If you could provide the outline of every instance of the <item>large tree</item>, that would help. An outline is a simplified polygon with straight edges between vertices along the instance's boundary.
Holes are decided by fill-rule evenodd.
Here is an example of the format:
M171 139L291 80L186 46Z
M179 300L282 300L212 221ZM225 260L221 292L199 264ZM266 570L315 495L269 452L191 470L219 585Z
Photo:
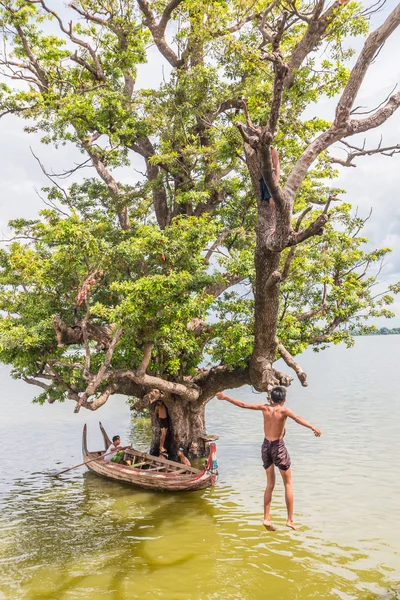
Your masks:
M400 105L400 91L392 95L377 108L359 117L353 105L369 66L400 21L400 5L393 10L379 28L368 35L351 71L346 66L354 53L343 42L350 36L367 34L369 11L359 3L285 0L76 0L58 13L48 0L1 0L3 40L0 114L26 118L28 132L41 132L44 144L73 144L82 154L82 163L58 175L65 177L91 165L94 174L66 187L37 159L51 183L42 191L47 206L35 221L14 220L12 239L0 255L0 360L13 366L13 375L42 389L37 401L73 399L76 409L96 410L118 392L135 398L137 408L162 395L171 416L171 453L178 444L204 451L204 408L217 391L249 384L264 392L277 384L290 385L292 377L277 370L273 364L281 357L305 386L308 378L294 358L310 345L318 349L332 342L352 343L352 331L372 315L390 315L391 294L375 295L376 272L369 274L370 267L381 261L389 249L367 251L360 233L364 219L351 213L351 206L338 201L341 191L333 186L337 163L351 167L357 157L378 152L393 155L399 147L360 148L346 141L352 136L381 126ZM137 74L145 74L148 52L155 46L166 68L157 88L136 85ZM324 97L339 97L332 120L304 117L304 110ZM271 145L278 149L282 172L279 181L272 168ZM262 177L274 199L265 201L259 189ZM339 142L348 153L336 159L330 148ZM144 166L136 184L133 169L139 159ZM10 88L5 77L18 82Z

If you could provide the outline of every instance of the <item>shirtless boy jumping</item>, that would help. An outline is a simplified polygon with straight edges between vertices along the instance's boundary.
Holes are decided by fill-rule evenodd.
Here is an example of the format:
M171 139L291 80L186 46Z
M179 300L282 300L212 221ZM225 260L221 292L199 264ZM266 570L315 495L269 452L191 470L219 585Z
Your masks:
M293 502L294 502L290 467L291 463L283 438L285 434L285 424L288 417L300 424L312 430L318 438L322 432L302 418L296 415L288 408L284 406L286 399L286 391L285 387L277 386L271 392L271 404L248 404L234 399L222 393L217 393L217 399L226 400L239 407L254 410L259 410L263 412L265 437L262 447L261 454L267 477L267 485L264 495L264 517L263 526L270 531L275 530L270 517L270 510L273 490L275 486L275 465L279 468L285 488L285 499L288 517L286 525L292 529L296 529L293 519Z

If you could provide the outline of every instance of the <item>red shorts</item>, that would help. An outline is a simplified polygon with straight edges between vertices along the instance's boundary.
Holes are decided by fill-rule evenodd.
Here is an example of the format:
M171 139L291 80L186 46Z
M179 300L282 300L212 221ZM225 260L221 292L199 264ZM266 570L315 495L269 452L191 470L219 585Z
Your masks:
M262 445L261 454L263 462L264 469L267 469L273 464L282 470L287 470L291 467L291 462L289 454L287 450L283 439L271 441L265 438Z

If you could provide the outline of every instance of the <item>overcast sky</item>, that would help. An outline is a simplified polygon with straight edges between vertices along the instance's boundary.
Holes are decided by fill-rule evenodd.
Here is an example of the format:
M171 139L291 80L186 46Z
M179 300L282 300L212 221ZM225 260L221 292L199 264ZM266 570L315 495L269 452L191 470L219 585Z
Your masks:
M30 150L30 145L47 167L57 171L70 168L82 158L73 147L66 147L56 150L52 147L41 145L38 135L27 134L23 130L24 123L16 117L7 116L0 119L0 190L0 231L6 233L8 220L18 217L34 218L43 205L35 191L48 184ZM391 158L379 156L365 157L356 160L357 168L341 168L338 185L346 189L345 199L359 209L359 214L367 216L372 206L373 212L365 228L365 235L369 237L371 246L378 247L390 247L394 249L380 278L384 282L388 283L400 280L400 154ZM388 41L369 71L358 96L356 106L362 105L367 110L379 105L400 81L400 27ZM400 108L382 128L367 134L367 146L375 148L382 134L384 145L392 145L400 142ZM138 85L145 87L156 87L164 71L168 70L156 51L151 51L149 63L139 71ZM306 112L308 117L314 115L332 120L335 102L330 100L319 104ZM372 28L380 24L397 3L396 0L388 0L383 10L372 18ZM397 317L388 323L381 320L375 321L378 325L400 326L400 297L397 297L395 307ZM133 168L141 168L140 162L135 162L131 170L124 170L123 180L133 182L140 176ZM51 5L65 11L64 3L59 0L52 0ZM363 39L352 40L352 46L360 49ZM364 136L358 140L351 138L355 142L363 142ZM87 170L86 175L92 172Z

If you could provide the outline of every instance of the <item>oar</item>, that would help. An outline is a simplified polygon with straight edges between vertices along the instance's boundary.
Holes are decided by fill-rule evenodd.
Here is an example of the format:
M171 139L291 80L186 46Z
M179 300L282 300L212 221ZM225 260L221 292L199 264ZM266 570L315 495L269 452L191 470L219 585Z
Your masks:
M106 454L103 454L98 457L85 462L83 462L77 465L70 468L64 470L54 475L51 476L56 477L69 471L78 468L87 464L95 461L115 453L115 451L113 451Z

